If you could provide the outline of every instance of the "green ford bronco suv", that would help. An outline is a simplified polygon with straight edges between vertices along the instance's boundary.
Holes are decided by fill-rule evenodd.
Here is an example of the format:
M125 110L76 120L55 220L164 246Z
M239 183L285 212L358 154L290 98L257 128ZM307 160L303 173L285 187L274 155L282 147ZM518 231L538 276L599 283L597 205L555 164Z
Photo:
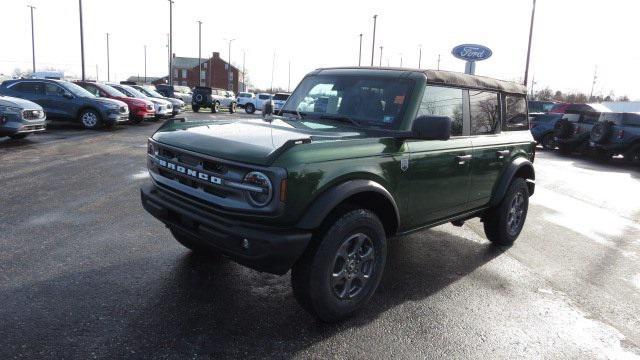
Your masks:
M305 309L323 321L338 321L360 309L375 292L384 270L388 242L410 232L450 222L460 226L466 219L481 217L488 240L500 245L511 245L518 236L526 219L529 197L534 193L534 141L529 131L525 87L518 84L453 72L386 68L332 68L313 71L302 80L278 114L262 118L213 121L174 119L162 126L148 141L148 165L152 181L141 189L142 204L147 211L166 225L178 242L195 252L221 254L254 269L282 275L290 270L294 296Z

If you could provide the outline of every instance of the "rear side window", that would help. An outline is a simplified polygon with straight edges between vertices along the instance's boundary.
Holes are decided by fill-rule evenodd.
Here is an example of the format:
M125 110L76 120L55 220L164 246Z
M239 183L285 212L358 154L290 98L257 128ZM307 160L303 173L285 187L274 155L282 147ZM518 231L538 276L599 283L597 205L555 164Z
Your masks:
M270 95L259 95L259 99L261 100L265 100L270 98Z
M39 83L35 82L22 82L17 84L10 88L21 93L28 94L32 94L41 93L41 87Z
M581 116L581 122L589 124L595 124L600 118L600 113L588 113Z
M505 95L505 117L503 123L502 130L505 131L528 130L528 118L527 114L526 101L524 96Z
M495 133L499 119L500 110L499 105L498 94L494 92L473 90L469 90L470 108L471 131L471 135L476 135L491 134Z
M273 96L273 100L287 100L289 97L289 95L287 94L276 94Z
M417 116L436 115L446 116L450 117L452 121L451 132L451 136L461 136L463 133L463 89L454 88L431 86L427 86L420 104Z

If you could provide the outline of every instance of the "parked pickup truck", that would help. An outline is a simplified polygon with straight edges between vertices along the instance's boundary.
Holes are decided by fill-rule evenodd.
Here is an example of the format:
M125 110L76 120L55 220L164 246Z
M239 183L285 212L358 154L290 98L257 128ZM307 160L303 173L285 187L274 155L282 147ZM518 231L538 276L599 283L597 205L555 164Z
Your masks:
M141 188L142 206L168 228L178 242L197 253L220 254L252 268L281 275L290 271L294 296L302 307L321 320L329 322L344 319L363 307L376 291L385 269L388 245L393 237L450 222L459 227L468 219L480 217L488 240L503 247L513 244L525 224L529 198L534 192L534 141L529 131L525 87L519 84L447 71L360 67L355 68L319 69L305 76L278 116L267 113L265 119L236 119L225 121L175 119L164 124L148 141L147 162L151 180ZM321 98L310 111L300 111L306 98Z

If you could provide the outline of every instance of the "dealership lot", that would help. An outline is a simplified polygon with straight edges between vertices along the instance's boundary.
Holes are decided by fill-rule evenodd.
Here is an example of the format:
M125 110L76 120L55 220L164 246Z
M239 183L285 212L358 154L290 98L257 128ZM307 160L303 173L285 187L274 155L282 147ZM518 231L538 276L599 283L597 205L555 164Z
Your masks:
M294 302L287 277L262 274L223 259L211 259L195 256L175 242L168 230L141 208L138 189L148 178L145 168L146 139L160 124L145 123L106 131L93 132L60 125L21 141L0 139L0 278L0 357L97 358L138 357L158 358L257 357L283 358L296 357L407 357L585 358L590 357L632 358L640 355L640 214L637 203L640 190L640 171L617 160L605 165L580 157L562 157L556 153L540 152L536 156L537 186L523 234L510 250L490 246L477 219L459 228L447 225L392 240L383 283L364 312L339 325L319 325ZM229 114L188 113L189 117L227 119Z

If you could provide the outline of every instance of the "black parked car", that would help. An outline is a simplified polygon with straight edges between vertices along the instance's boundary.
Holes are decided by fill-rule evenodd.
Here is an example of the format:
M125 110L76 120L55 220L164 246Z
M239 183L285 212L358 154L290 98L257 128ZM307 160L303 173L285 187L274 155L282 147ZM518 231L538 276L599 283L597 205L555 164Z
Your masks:
M43 107L47 114L49 119L72 120L80 122L85 128L94 129L104 126L112 126L120 122L127 122L129 117L128 105L121 101L97 97L78 85L65 81L49 79L19 79L4 81L0 86L0 93L11 96L29 100Z
M593 126L590 133L590 146L597 156L605 161L615 155L623 155L625 160L636 162L640 162L640 113L608 113L601 116L600 121Z

